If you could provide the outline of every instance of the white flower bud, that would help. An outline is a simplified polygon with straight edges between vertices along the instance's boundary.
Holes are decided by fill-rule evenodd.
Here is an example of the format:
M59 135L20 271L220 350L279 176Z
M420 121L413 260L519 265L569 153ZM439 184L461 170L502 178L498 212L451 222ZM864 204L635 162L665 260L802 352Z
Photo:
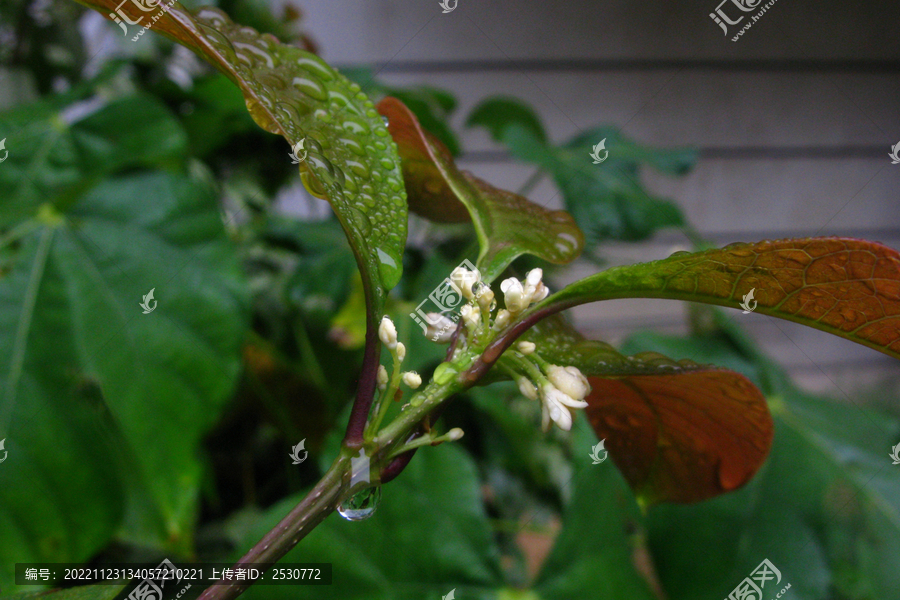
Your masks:
M564 394L577 400L585 398L591 389L587 378L574 366L561 367L556 365L551 365L546 371L549 381Z
M500 309L494 321L494 329L499 330L504 328L508 325L511 318L511 315L509 311L505 309Z
M485 285L485 289L477 296L477 301L481 309L485 313L489 313L491 309L491 306L494 301L495 296L492 290Z
M451 340L455 327L456 323L446 316L435 313L427 313L426 318L428 322L426 334L425 335L433 341L439 343L447 343Z
M473 287L481 278L480 272L476 269L472 272L465 267L460 266L454 269L450 276L450 280L459 288L463 296L469 300L475 299Z
M535 268L528 272L526 276L525 289L535 289L541 284L543 272L541 268Z
M527 341L523 341L518 343L517 348L519 352L525 355L528 355L534 352L537 346L532 342Z
M520 393L527 398L531 400L536 400L538 397L538 391L534 384L526 377L518 377L517 383Z
M389 377L386 369L383 365L379 365L377 372L377 386L380 391L384 391L387 386Z
M378 330L379 337L383 344L392 350L397 346L397 334L395 326L389 317L384 315Z
M445 436L448 441L455 441L460 439L464 435L464 431L460 428L453 428L447 432Z
M406 355L406 350L405 346L402 342L398 342L396 346L396 352L398 361L402 362Z
M479 323L481 315L479 307L468 304L462 307L460 314L467 327L471 329L477 327Z
M402 374L402 382L412 389L417 389L422 383L422 379L420 375L415 372L411 371Z
M518 279L514 278L505 279L501 284L501 289L504 294L506 308L513 314L520 312L528 307L529 298L526 298L522 284Z
M549 294L549 288L542 283L540 283L536 289L535 293L533 294L532 301L533 303L539 302L546 298Z
M572 425L572 415L568 407L573 403L578 404L583 404L584 406L572 406L584 408L588 403L577 403L551 385L544 385L541 389L541 397L543 405L546 409L548 418L556 423L560 428L566 431L570 430ZM543 420L546 428L546 419Z

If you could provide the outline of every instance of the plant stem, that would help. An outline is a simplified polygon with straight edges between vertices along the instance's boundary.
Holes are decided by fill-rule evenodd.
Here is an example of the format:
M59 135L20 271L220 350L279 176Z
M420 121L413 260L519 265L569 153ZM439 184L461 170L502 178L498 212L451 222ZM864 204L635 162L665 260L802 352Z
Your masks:
M323 477L302 501L239 560L235 568L252 563L264 563L273 564L279 560L314 528L336 509L344 489L344 476L351 466L350 457L342 455L337 458ZM199 600L230 600L236 598L251 585L253 581L231 581L227 583L218 583L210 586L200 595Z
M376 388L380 343L377 332L377 326L368 307L369 302L367 294L367 324L364 357L357 394L352 409L345 435L343 445L350 448L357 449L362 447L364 432Z

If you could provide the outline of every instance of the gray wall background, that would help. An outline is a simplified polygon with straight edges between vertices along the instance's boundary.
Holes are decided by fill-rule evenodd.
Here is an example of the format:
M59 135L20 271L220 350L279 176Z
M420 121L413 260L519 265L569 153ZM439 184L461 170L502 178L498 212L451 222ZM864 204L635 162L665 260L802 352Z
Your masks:
M501 1L459 0L455 10L443 15L437 0L311 0L299 3L305 14L304 27L317 41L325 59L340 66L371 64L383 81L396 84L429 84L450 90L460 101L455 123L463 141L462 167L503 188L517 190L531 174L531 168L513 161L480 130L464 130L461 123L473 106L491 94L509 94L525 100L538 110L553 141L563 141L579 130L602 123L614 124L639 142L663 147L694 146L702 151L696 170L680 180L645 171L642 176L649 189L675 199L700 233L718 243L798 236L839 234L868 238L900 249L900 165L892 165L887 153L900 139L900 3L779 0L735 43L709 17L719 0L676 2L661 0ZM900 394L900 368L891 359L859 345L780 320L734 310L735 318L806 386L839 397L883 382ZM674 332L684 331L684 306L677 301L610 301L575 310L576 323L588 334L616 342L639 327ZM641 245L613 244L605 249L616 265L664 257L687 242L681 233L671 230ZM555 185L545 180L529 197L547 206L560 205ZM591 273L589 265L576 265L567 280ZM740 14L729 2L728 14Z

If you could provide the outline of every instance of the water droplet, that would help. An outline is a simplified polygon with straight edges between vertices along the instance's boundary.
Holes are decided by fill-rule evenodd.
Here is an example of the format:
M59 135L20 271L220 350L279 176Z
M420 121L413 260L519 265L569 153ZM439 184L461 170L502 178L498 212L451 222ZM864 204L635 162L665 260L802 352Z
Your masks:
M347 160L345 164L355 174L361 177L366 178L370 177L370 172L366 165L361 162L353 160ZM363 187L363 191L367 191L365 187Z
M354 207L350 207L349 212L351 219L361 234L365 236L369 235L371 232L371 224L368 217L364 213L362 210Z
M389 124L390 122L388 117L386 116L382 116L382 119L385 126L389 126Z
M357 493L341 502L338 507L338 513L347 520L352 521L358 521L366 519L373 515L381 498L381 486L370 487Z
M325 81L330 81L334 79L334 74L332 69L320 59L313 55L309 54L297 59L297 65L314 75L318 78Z
M692 252L682 250L671 253L668 258L690 255L691 253Z
M365 156L365 152L361 145L357 141L350 138L345 138L343 137L338 139L339 143L344 146L354 154L358 156Z
M369 130L368 126L361 120L347 118L343 123L343 128L352 134L359 135L364 135L368 134Z
M319 100L325 100L328 98L328 94L324 86L317 81L307 78L299 77L294 77L292 84L296 89L313 98Z
M378 247L376 250L380 262L379 269L382 280L388 288L393 287L393 286L399 278L400 273L396 262L393 257Z

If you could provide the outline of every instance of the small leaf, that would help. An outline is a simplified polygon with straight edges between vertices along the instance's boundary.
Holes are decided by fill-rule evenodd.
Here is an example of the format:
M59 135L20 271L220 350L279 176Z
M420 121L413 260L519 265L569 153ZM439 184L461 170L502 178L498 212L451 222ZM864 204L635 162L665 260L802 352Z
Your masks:
M696 153L689 150L660 150L640 146L611 127L600 127L584 131L562 146L555 146L547 141L539 118L530 107L516 100L499 97L489 99L478 106L469 117L467 124L487 127L493 139L506 145L514 156L524 161L534 163L552 175L563 196L566 207L587 236L590 246L605 239L632 241L644 239L660 228L684 225L684 219L679 208L670 201L652 196L639 183L639 166L646 164L670 175L682 175L692 167L696 159ZM601 148L602 167L591 161L590 152L604 140L606 149Z
M485 280L490 282L518 256L528 252L555 264L563 264L575 259L583 249L583 236L571 217L563 211L549 211L513 193L498 189L466 172L459 171L444 146L421 128L414 115L398 99L386 98L379 104L379 111L390 119L390 132L399 146L411 209L431 219L446 222L458 222L464 219L466 208L471 215L481 246L478 266Z
M312 194L329 200L350 242L363 275L364 285L374 304L369 307L371 312L380 314L387 291L396 285L402 273L402 257L407 231L406 197L396 149L381 118L358 84L352 83L315 55L233 22L220 10L208 7L200 8L192 14L175 3L155 22L152 30L188 47L228 76L243 92L249 113L261 128L285 138L292 148L303 139L309 156L300 163L302 181ZM113 0L77 0L106 16L118 8L132 19L150 19L133 3L120 4Z
M738 373L686 360L675 361L655 352L647 352L625 357L603 342L585 340L558 315L544 320L529 331L527 338L536 343L542 358L556 364L576 366L589 378L592 388L586 412L599 439L606 439L606 449L641 501L648 505L663 502L697 502L737 489L749 481L766 459L773 438L773 425L764 396L747 378Z
M669 298L740 308L745 296L755 289L756 311L820 329L870 347L900 359L900 252L877 243L848 238L804 238L736 244L727 247L690 254L677 254L662 260L606 270L569 286L542 303L542 307L550 305L556 310L594 301L618 298Z
M489 99L478 105L470 114L466 122L467 126L482 126L487 128L493 139L502 142L506 140L507 133L513 128L521 128L531 134L535 140L543 144L547 143L546 134L539 118L528 105L515 98L498 96Z

